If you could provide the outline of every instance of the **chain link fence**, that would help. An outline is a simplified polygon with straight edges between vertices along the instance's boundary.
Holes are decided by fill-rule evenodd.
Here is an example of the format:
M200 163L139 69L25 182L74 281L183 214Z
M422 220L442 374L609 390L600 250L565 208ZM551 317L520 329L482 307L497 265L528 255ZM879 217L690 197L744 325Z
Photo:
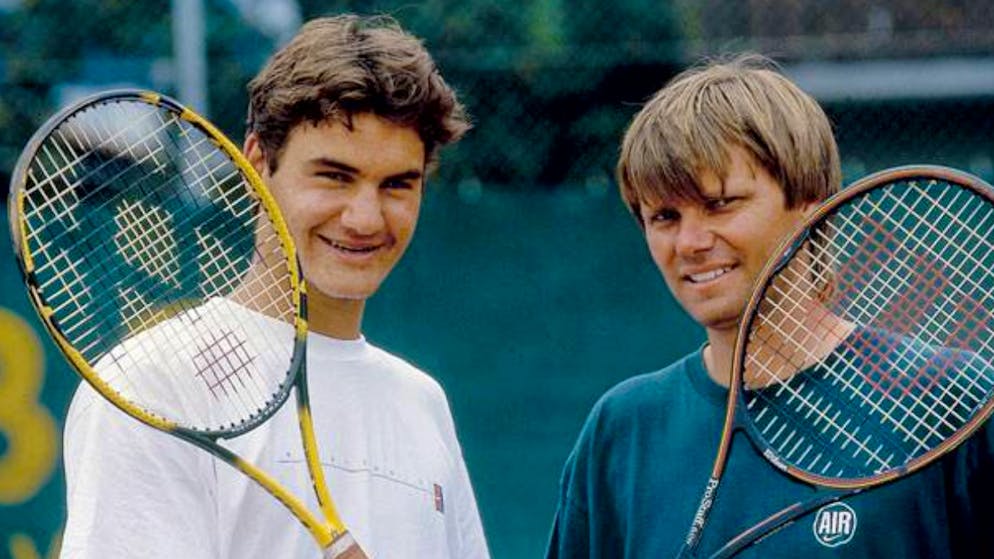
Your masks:
M847 178L886 166L916 161L951 165L991 177L994 106L994 6L987 0L880 0L869 3L856 0L621 0L613 2L542 0L512 5L494 0L363 1L311 2L298 2L302 18L344 11L391 14L428 43L449 81L457 87L474 118L475 129L462 144L448 151L439 182L473 195L487 189L521 190L571 188L600 190L611 185L618 140L629 118L646 98L686 65L705 57L747 50L768 54L822 101L832 116L846 162ZM149 10L141 4L100 0L35 2L6 2L0 16L0 170L8 172L18 151L37 124L75 90L127 83L174 93L169 9ZM229 0L206 0L210 117L232 136L241 137L245 84L262 63L275 42L248 24Z

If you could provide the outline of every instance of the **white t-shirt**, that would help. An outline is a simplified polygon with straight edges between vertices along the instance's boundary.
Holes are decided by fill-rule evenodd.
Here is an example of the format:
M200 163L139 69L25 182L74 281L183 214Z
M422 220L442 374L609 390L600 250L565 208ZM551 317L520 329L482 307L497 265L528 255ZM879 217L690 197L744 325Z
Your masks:
M308 385L314 423L327 482L335 505L352 534L371 558L484 558L489 556L473 493L443 390L430 376L363 340L342 341L311 333L308 338ZM138 422L103 399L87 383L82 383L74 396L66 421L64 441L69 513L62 549L62 558L113 558L227 559L316 558L322 556L310 534L279 502L237 470L190 444ZM247 434L224 442L224 446L267 471L320 516L303 455L293 394L272 418Z

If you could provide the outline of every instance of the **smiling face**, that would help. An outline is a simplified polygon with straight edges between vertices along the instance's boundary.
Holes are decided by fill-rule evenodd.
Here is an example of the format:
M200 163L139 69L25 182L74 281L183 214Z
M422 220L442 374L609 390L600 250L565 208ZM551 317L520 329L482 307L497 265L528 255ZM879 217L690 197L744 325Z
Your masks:
M296 245L304 274L308 282L310 299L318 309L327 301L363 301L374 293L409 245L418 219L424 179L425 151L423 142L414 129L398 125L373 114L353 114L351 129L337 121L329 120L316 125L304 122L292 129L278 158L276 171L270 170L257 138L252 135L246 140L245 153L273 194L285 218Z
M808 204L787 210L782 188L746 151L736 147L729 150L728 174L723 180L708 170L699 174L698 183L703 200L647 201L640 208L649 250L673 295L690 315L711 333L735 330L758 275L783 239L799 225L812 205Z

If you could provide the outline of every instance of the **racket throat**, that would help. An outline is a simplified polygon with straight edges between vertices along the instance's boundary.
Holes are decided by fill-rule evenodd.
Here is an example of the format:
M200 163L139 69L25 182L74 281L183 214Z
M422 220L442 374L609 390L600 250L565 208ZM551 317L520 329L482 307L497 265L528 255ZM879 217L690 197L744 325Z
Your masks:
M333 540L323 549L323 559L363 559L367 557L358 545L353 536L347 530L335 535Z
M708 481L691 526L685 541L687 551L693 552L699 543L702 531L712 508L720 481L718 477L711 477Z

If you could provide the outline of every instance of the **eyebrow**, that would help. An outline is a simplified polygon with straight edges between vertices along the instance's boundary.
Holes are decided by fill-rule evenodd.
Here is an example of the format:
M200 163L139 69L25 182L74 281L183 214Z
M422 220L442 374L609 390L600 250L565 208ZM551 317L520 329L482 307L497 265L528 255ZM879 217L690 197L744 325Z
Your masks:
M339 161L324 157L318 157L311 160L311 163L318 166L334 168L352 174L359 174L359 169Z
M422 178L423 174L421 171L413 170L400 173L387 177L387 180L417 180Z
M359 169L345 163L326 157L319 157L312 160L313 164L324 167L334 168L347 173L355 175L361 174ZM416 180L423 178L423 171L412 169L407 171L388 176L385 180Z

